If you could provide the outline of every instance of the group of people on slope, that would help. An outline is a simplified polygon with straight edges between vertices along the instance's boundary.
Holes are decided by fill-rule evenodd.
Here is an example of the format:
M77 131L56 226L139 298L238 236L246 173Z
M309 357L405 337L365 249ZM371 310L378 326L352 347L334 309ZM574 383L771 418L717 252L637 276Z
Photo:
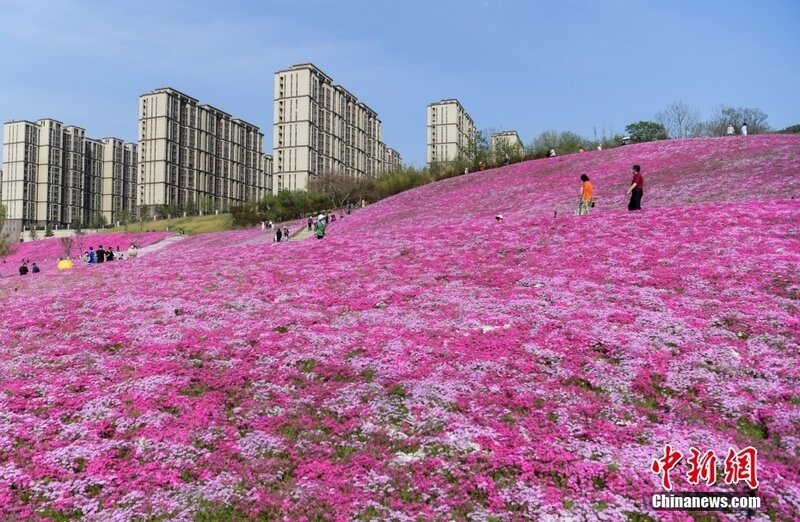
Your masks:
M40 267L35 262L31 263L29 259L25 258L21 259L21 264L19 268L19 275L22 276L27 275L29 272L33 274L40 273L41 271ZM30 269L28 266L30 263Z
M282 228L278 227L274 235L273 240L274 242L289 241L290 233L289 229L286 225Z
M114 251L110 246L106 251L101 244L95 252L91 246L87 252L85 252L81 258L82 261L88 264L94 264L119 260L130 258L136 258L138 254L138 248L135 244L131 244L125 253L121 252L118 245Z
M138 254L138 247L132 243L126 253L125 253L121 252L118 245L114 251L109 245L108 249L104 249L103 245L99 245L96 251L91 247L81 256L81 260L85 263L90 264L95 264L117 260L125 259L125 254L127 254L127 258L135 258Z
M308 217L307 222L307 230L310 231L314 230L317 222L323 220L326 226L337 219L335 213L327 213L321 214L315 218L313 215ZM347 212L349 215L350 209L348 206Z
M132 243L126 253L121 252L118 246L115 251L110 247L105 250L101 244L96 251L91 247L81 256L81 260L87 264L95 264L117 260L125 259L125 255L129 258L135 258L138 254L138 247ZM23 258L18 271L20 276L40 273L41 269L36 262L32 262L27 258ZM72 262L65 257L61 257L59 260L58 268L72 268ZM63 261L69 263L68 266L62 266Z
M626 196L630 196L628 207L629 211L641 210L641 203L643 192L644 181L641 172L641 168L638 164L632 166L632 170L633 178L631 184L626 193ZM580 178L582 182L580 192L580 197L577 214L580 215L589 214L589 209L595 206L593 195L593 186L588 176L584 173Z

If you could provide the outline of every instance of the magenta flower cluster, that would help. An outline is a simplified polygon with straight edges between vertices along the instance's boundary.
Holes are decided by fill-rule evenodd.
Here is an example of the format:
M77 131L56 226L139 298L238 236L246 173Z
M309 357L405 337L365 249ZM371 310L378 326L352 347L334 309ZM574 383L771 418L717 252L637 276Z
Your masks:
M766 505L755 520L800 519L800 176L800 136L752 136L660 142L533 161L438 182L388 199L332 223L325 239L276 244L261 229L193 236L138 259L43 277L0 279L0 509L13 518L224 520L253 518L299 520L693 520L685 511L652 511L643 498L660 489L661 478L650 469L667 444L686 452L691 447L723 455L731 448L758 448L759 495ZM628 213L625 196L633 163L641 164L645 180L644 211ZM597 204L590 216L576 216L581 173L593 179ZM706 491L710 486L689 484L681 467L672 474L673 491ZM710 490L734 491L722 482Z

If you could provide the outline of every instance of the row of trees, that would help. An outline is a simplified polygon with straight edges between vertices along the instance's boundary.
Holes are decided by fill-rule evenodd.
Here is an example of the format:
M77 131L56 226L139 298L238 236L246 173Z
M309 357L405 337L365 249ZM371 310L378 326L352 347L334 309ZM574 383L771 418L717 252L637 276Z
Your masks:
M281 221L299 218L317 213L323 210L338 209L372 202L430 182L461 175L465 172L533 159L546 157L551 149L555 149L559 155L600 148L607 149L623 145L628 142L635 143L673 138L727 135L728 125L733 125L736 133L740 133L742 124L747 123L749 134L771 132L766 113L756 108L745 108L722 105L715 108L707 121L700 121L700 112L681 101L675 101L655 115L655 121L640 121L626 126L626 135L595 131L591 140L571 131L550 130L541 133L523 148L501 140L492 147L490 137L493 131L489 129L477 132L474 141L462 150L455 160L445 164L436 164L420 169L406 167L378 178L353 178L334 172L324 173L311 179L308 192L284 192L269 196L259 201L232 208L234 224L244 226L270 220ZM792 126L781 132L799 132L800 126Z

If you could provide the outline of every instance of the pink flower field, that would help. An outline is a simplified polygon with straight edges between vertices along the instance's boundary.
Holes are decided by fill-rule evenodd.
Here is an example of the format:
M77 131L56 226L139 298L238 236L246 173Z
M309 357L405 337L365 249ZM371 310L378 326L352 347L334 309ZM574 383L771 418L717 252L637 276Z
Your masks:
M530 520L691 521L690 512L651 510L648 495L661 491L662 476L650 470L667 443L685 455L670 475L674 491L734 491L758 494L764 505L748 519L792 521L800 518L800 137L775 135L657 142L522 163L428 185L377 203L332 224L325 239L276 244L259 229L191 237L140 258L70 271L0 278L0 513L9 520L458 520L503 521ZM757 449L758 489L722 481L725 453L751 446ZM689 448L716 452L719 481L712 486L687 482ZM641 165L645 183L642 212L628 213L626 194L634 162ZM590 216L575 216L582 173L593 179L597 203ZM747 512L700 513L700 520L745 520Z

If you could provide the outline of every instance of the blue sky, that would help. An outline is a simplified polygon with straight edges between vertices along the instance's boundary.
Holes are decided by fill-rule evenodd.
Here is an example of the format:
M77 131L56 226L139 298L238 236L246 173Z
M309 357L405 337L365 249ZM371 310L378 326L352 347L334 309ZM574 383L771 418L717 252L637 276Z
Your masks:
M674 0L666 1L606 0L407 0L179 1L0 0L0 120L52 118L85 128L90 137L114 136L136 141L138 95L168 85L262 128L268 153L272 143L273 73L297 63L312 62L377 112L383 123L383 141L400 151L406 163L422 167L425 161L426 105L443 98L458 98L481 130L517 130L526 144L545 130L569 130L590 138L602 134L622 133L627 123L653 119L656 112L678 99L699 110L704 120L720 104L759 108L768 114L770 124L777 129L800 123L800 3L796 0Z

